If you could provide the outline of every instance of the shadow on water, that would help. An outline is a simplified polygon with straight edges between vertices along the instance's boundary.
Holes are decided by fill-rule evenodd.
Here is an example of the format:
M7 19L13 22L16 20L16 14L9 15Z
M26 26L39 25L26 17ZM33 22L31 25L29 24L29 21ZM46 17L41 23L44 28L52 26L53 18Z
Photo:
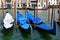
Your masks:
M53 40L52 37L53 39L52 35L51 35L48 33L42 30L37 29L37 30L39 34L43 40Z
M3 36L3 40L11 40L13 32L13 28L6 30L3 29L2 32Z
M24 39L25 40L31 40L31 33L24 30L20 28L19 29L21 32L21 34Z

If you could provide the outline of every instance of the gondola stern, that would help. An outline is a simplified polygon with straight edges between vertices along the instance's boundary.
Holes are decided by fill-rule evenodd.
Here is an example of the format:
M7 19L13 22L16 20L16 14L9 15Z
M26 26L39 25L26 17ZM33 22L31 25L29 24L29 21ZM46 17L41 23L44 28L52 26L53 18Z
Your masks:
M54 35L56 35L56 21L53 21L53 30L52 30Z

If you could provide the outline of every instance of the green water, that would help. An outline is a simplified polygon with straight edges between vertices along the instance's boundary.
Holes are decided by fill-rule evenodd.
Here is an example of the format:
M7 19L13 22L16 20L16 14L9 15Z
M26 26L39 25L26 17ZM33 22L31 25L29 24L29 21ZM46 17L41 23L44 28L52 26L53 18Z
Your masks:
M57 26L57 30L56 28L57 34L55 36L47 33L47 32L40 31L35 29L32 30L31 34L28 33L23 31L18 28L15 28L18 26L14 25L13 29L10 30L6 32L7 31L3 32L2 33L2 29L0 28L0 40L60 40L60 26L58 24ZM43 10L39 10L38 13L38 17L42 18L43 22L44 22L49 25L50 25L50 21L48 21L48 10L42 11ZM7 10L9 12L10 12L13 17L14 17L14 13L13 9L8 9L4 10L5 15ZM1 22L2 24L2 11L0 9L0 26L1 28L2 27ZM25 11L26 10L17 10L21 12L20 13L24 15ZM56 8L56 21L58 21L58 17L57 10ZM34 11L33 10L29 10L29 13L30 11L33 15ZM52 12L52 11L51 10L51 12Z

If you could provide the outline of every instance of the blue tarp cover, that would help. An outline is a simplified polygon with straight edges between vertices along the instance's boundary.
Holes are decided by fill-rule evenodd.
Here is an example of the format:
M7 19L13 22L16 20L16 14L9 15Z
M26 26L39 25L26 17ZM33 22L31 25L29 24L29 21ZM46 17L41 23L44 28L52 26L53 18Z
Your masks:
M34 23L38 24L42 22L42 19L38 17L37 16L34 20L34 17L31 13L27 12L26 11L27 19L32 21Z
M17 13L17 21L21 26L21 28L26 29L30 28L29 27L29 25L32 31L32 26L27 23L27 19L22 15L23 14Z
M17 19L18 23L22 24L26 23L27 20L24 16L23 18L23 14L22 16L19 12L17 15Z
M29 24L26 23L22 25L22 28L27 29L29 28Z

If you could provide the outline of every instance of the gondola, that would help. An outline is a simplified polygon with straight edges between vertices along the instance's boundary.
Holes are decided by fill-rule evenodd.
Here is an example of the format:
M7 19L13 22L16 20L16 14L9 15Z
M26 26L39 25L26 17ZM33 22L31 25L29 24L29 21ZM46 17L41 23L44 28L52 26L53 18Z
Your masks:
M54 35L56 35L56 23L54 19L53 23L53 27L50 26L44 23L41 18L38 17L34 18L34 17L30 12L26 11L26 15L28 20L29 20L31 24L35 24L35 28L39 28L37 29L42 30Z
M18 11L16 17L17 15L17 22L21 29L25 30L26 32L30 32L32 27L28 22L28 20L20 13Z
M12 28L13 26L14 20L12 16L10 15L11 14L7 12L3 20L3 28L4 30L8 30Z

